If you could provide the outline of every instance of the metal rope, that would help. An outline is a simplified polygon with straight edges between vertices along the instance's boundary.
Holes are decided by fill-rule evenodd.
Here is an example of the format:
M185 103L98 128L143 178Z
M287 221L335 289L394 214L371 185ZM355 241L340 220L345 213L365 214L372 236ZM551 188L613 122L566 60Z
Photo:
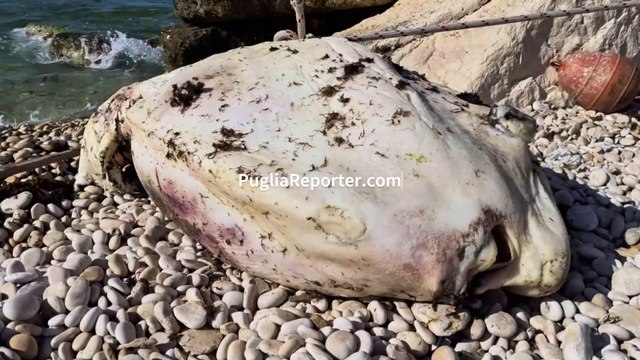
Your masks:
M465 22L460 22L447 24L433 25L413 29L401 30L380 31L367 34L346 36L349 41L364 41L384 39L408 36L425 35L449 31L484 27L507 24L537 20L571 16L575 15L606 11L622 9L634 7L640 7L640 1L622 1L618 3L607 5L587 6L575 8L530 14L496 18L476 20Z

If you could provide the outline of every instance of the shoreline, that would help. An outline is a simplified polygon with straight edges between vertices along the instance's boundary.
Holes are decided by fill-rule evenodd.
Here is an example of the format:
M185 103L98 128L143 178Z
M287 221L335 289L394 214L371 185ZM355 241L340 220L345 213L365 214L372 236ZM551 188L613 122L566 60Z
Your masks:
M385 300L339 299L288 289L223 265L194 240L185 235L146 198L127 195L104 196L102 189L89 185L79 192L73 192L73 177L77 169L77 158L40 168L26 175L41 179L34 184L51 191L50 195L33 185L18 185L24 174L8 178L0 187L3 226L0 230L1 295L0 352L9 358L40 359L188 359L289 359L333 358L366 359L421 359L490 359L492 355L504 359L602 358L609 360L640 356L640 152L640 122L635 107L626 114L603 115L578 108L554 109L537 102L532 108L539 127L530 151L542 164L571 236L572 264L568 280L556 295L539 299L518 297L500 290L469 298L462 307L441 305L434 309L428 304ZM0 127L0 165L78 147L85 119L69 121Z

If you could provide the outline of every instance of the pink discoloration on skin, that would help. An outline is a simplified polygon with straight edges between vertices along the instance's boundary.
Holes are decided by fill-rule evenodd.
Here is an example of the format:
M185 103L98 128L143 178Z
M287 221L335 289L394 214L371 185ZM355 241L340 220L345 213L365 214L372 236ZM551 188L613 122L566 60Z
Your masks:
M204 201L192 195L187 193L177 185L175 181L171 179L163 179L157 178L161 185L157 188L161 189L161 194L155 194L154 198L164 198L164 201L158 201L163 211L176 221L187 234L202 242L205 247L217 256L221 256L232 265L236 265L234 252L237 252L242 247L244 240L244 235L242 230L238 225L228 226L215 223L206 213ZM203 193L198 196L208 196Z
M182 191L179 188L172 180L161 181L159 187L163 197L165 198L165 208L169 210L175 217L185 219L192 215L197 205L196 199L192 196L186 194Z

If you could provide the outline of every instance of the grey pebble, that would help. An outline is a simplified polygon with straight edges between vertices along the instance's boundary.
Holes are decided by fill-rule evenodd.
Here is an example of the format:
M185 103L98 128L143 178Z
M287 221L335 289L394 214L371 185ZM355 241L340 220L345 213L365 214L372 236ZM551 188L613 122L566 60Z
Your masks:
M33 194L27 191L25 191L16 195L9 197L5 199L0 202L0 208L3 213L7 214L11 214L17 210L26 209L30 204L33 199Z
M31 294L26 293L24 294L17 294L5 301L2 307L2 312L7 319L15 321L22 321L27 320L35 316L40 309L40 300Z
M102 314L102 310L97 307L93 307L86 312L79 323L79 327L81 331L86 332L90 332L94 330L98 317Z
M592 231L598 227L598 219L592 207L588 206L577 205L572 207L567 211L566 218L568 225L574 229L582 231Z
M89 307L85 305L81 305L76 307L68 313L65 319L65 326L70 327L77 327L85 314L89 311Z
M176 319L184 325L190 329L198 329L202 327L206 324L207 320L207 312L204 307L200 304L195 302L187 302L187 303L174 307L173 312Z
M75 307L88 304L90 295L90 283L85 279L80 277L75 279L73 283L70 287L65 297L65 307L70 311L74 309Z
M346 331L339 330L334 332L328 336L325 345L327 351L332 355L338 359L345 359L352 354L358 350L358 338L354 335Z
M259 309L266 309L280 306L285 302L288 297L287 293L284 289L280 288L276 288L263 294L258 297L257 301L257 305Z
M326 352L319 346L314 344L308 343L307 343L305 347L306 349L313 358L313 359L318 360L333 360L333 357Z
M640 228L631 228L626 230L624 237L626 244L630 246L633 246L639 243L640 243Z
M38 276L36 273L28 271L24 271L22 272L18 272L10 274L5 276L4 280L11 283L18 284L25 284L30 282L36 279Z
M616 291L628 296L635 296L640 294L640 268L630 265L626 265L621 268L615 271L613 275L611 280L611 284L612 290Z
M548 299L541 302L540 309L542 315L546 318L552 321L556 321L557 322L562 320L564 316L563 308L560 303L552 299Z
M518 329L517 323L513 317L509 314L501 311L490 315L485 319L485 323L487 328L487 331L493 335L504 338L510 338L515 335Z
M117 341L121 344L125 344L130 342L134 340L136 336L135 326L129 321L120 322L116 325L115 330L115 337Z
M177 321L174 317L169 303L164 301L160 301L154 305L154 315L158 321L168 334L175 334L179 332L180 328Z
M562 349L564 360L578 360L591 359L594 355L592 347L590 332L588 327L584 325L576 323L572 323L565 329L564 338L562 344Z

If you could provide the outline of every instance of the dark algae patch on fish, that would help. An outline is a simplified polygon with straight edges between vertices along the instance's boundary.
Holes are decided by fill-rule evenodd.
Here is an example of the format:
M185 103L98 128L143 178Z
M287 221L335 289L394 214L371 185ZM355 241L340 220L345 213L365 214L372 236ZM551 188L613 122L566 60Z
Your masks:
M330 146L336 146L341 147L339 146L345 145L348 147L353 148L354 146L350 141L341 136L335 136L333 139L333 143L329 143Z
M405 118L411 115L411 112L407 110L401 109L397 109L392 116L390 123L393 125L399 125L401 122L401 118Z
M319 90L321 95L325 97L331 97L335 95L339 92L340 88L340 87L335 86L331 85L328 85L323 87Z
M335 127L339 125L344 125L346 120L345 116L339 113L335 112L330 112L332 113L328 113L325 117L324 128L322 132L325 136L326 135L328 131Z
M167 149L166 154L166 158L170 160L177 161L182 161L187 162L188 158L191 154L184 146L183 144L178 141L179 135L180 137L180 132L174 131L170 138L166 143L166 147Z
M213 143L214 151L206 155L209 159L213 158L220 152L243 151L247 149L246 145L244 141L239 141L223 139L217 142Z
M346 81L350 79L357 75L362 73L365 67L361 60L356 62L347 64L343 68L344 74L337 79L342 80Z
M245 136L250 133L241 133L233 129L223 126L220 131L220 133L224 138L229 139L229 138L234 139L240 139L245 137Z
M181 107L181 113L183 113L195 103L203 93L211 92L212 88L206 88L204 84L196 78L192 79L198 81L194 83L190 79L178 87L177 83L172 85L172 95L170 101L170 107Z
M214 151L208 154L207 153L207 158L212 159L220 152L242 151L247 150L245 142L243 139L248 133L241 133L236 130L229 128L223 126L220 130L220 134L224 138L212 144Z

